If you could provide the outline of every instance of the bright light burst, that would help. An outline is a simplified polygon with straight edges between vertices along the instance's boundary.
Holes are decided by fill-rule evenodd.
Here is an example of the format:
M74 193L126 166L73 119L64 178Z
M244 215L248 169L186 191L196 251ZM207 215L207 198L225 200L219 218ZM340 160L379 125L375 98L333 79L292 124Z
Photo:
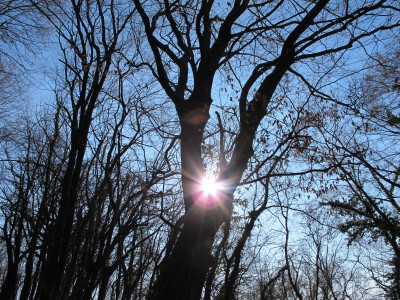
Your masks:
M213 179L211 178L204 178L201 183L201 189L205 195L210 196L214 196L222 189L221 184L220 184Z
M224 192L226 189L222 181L219 181L212 177L205 177L200 181L198 183L198 188L195 194L195 203L199 206L206 209L212 209L222 204L225 198Z

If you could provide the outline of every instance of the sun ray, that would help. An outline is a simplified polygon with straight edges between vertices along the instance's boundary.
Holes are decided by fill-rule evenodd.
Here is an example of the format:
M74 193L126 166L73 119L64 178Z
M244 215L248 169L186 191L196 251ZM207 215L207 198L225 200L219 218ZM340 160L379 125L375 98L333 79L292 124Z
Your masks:
M209 178L204 178L201 183L201 189L205 195L214 196L221 190L221 185L213 179Z

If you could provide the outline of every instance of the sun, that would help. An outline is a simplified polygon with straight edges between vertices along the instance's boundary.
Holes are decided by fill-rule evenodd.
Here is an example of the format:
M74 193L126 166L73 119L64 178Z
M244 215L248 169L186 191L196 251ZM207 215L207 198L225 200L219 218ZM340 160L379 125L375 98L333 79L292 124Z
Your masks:
M195 194L196 195L194 199L196 204L201 207L205 209L213 209L221 204L225 198L224 194L226 189L222 181L220 181L212 177L203 177L203 179L198 182L197 191Z
M215 196L221 189L221 185L213 179L209 178L204 178L201 183L200 187L203 193L204 194L208 196Z

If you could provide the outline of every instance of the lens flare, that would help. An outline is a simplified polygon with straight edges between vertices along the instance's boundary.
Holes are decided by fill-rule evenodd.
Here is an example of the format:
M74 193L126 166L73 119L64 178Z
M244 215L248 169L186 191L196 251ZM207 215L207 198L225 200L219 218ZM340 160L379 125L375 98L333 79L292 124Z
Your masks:
M201 185L201 189L206 196L215 196L221 189L221 187L214 179L206 178L202 180Z
M202 180L198 181L197 189L194 193L194 200L197 206L201 207L204 209L213 209L222 204L225 198L224 192L225 188L223 182L219 181L212 177L204 177Z

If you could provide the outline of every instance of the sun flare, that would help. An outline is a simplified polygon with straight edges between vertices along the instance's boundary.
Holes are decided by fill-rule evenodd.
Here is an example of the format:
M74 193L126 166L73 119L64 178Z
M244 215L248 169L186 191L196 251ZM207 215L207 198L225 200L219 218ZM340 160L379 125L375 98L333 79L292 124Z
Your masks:
M205 178L201 183L201 190L202 190L204 194L208 195L215 196L217 192L221 190L221 188L220 184L213 179L207 178Z

